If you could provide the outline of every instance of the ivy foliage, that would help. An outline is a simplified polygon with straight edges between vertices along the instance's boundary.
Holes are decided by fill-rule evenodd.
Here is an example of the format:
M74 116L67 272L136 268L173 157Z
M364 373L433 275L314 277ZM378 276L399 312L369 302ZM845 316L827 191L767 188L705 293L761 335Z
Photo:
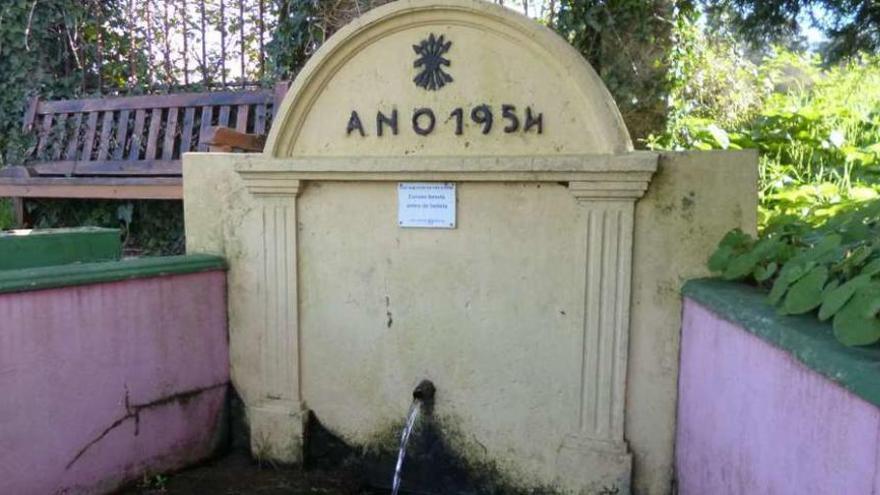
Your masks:
M323 41L323 34L316 20L318 13L318 0L278 0L278 18L275 31L267 47L267 52L271 77L278 79L293 79L311 55Z
M709 268L726 279L754 283L769 290L768 301L777 307L781 314L800 314L816 312L819 320L832 320L834 336L847 346L870 345L880 340L880 210L880 200L872 200L835 215L818 227L796 218L789 218L765 230L758 240L738 230L727 233L709 261Z
M96 46L99 30L93 25L88 25L85 20L100 13L111 17L112 3L74 0L6 0L0 7L0 108L0 166L10 163L20 163L28 147L33 145L32 139L21 132L23 110L27 97L38 94L44 98L60 98L78 95L94 80L94 67L88 64L87 46Z
M553 28L585 57L603 80L618 105L628 128L637 144L641 144L649 134L661 132L666 125L667 101L671 81L667 74L669 67L669 52L673 47L673 19L677 12L692 12L694 8L690 2L669 0L624 0L608 1L586 0L560 0L558 10L551 22Z
M328 38L345 25L371 9L389 2L393 0L336 0L332 1L312 0L274 0L273 11L277 13L277 23L267 48L271 77L278 79L293 79L310 57Z

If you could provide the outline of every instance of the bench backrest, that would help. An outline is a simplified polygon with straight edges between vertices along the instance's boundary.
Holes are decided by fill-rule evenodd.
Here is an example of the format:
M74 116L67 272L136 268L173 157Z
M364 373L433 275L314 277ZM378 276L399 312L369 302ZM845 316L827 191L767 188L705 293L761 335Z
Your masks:
M272 89L141 96L51 101L29 100L24 117L24 131L37 133L37 142L26 165L39 175L82 176L179 176L181 172L181 153L191 151L207 151L207 144L200 143L200 134L212 126L232 127L237 131L261 135L267 133L276 109L287 90L286 81Z

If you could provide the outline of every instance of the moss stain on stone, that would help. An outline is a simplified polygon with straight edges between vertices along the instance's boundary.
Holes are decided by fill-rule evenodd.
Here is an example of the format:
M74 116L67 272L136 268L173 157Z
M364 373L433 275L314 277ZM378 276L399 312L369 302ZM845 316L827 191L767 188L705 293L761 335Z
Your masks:
M461 422L453 416L423 416L412 435L404 467L404 490L417 493L451 495L461 493L477 495L563 495L564 491L552 486L534 486L525 477L512 475L516 470L512 467L506 467L488 458L488 449L477 440L464 433L457 425ZM390 422L378 429L365 441L358 443L349 440L325 427L316 416L311 414L307 430L306 455L306 467L310 469L330 469L345 467L357 471L365 483L376 488L385 489L389 488L399 446L400 433L404 425L403 419Z

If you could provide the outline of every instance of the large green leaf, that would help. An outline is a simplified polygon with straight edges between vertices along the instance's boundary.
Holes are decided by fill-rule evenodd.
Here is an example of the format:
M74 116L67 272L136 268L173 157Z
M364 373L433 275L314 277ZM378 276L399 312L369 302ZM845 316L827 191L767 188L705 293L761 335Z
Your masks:
M819 306L822 301L822 292L828 277L828 269L824 266L818 266L813 269L794 284L787 293L782 308L785 313L790 314L800 314L805 313Z
M823 302L829 293L837 289L841 285L841 281L838 279L831 279L826 285L822 292L822 296Z
M841 343L850 346L870 345L880 340L880 319L876 318L876 314L880 308L880 284L873 284L859 290L839 312L834 316L833 328L835 336Z
M807 274L816 266L816 262L812 261L800 262L796 260L786 263L780 273L780 278L785 278L790 283L794 283Z
M850 280L824 295L822 304L819 313L819 319L823 321L833 316L846 304L857 291L863 287L870 285L871 281L870 276L864 275L860 275Z
M805 252L805 259L819 263L833 261L835 257L839 256L843 254L840 249L842 242L842 237L838 234L833 234L822 237L819 242L810 249Z
M785 275L781 274L774 283L768 296L768 302L775 306L780 302L791 285L791 283Z
M784 246L777 238L762 238L753 246L753 252L763 260L766 259L771 259L777 256Z
M845 258L838 263L834 265L834 269L838 271L849 272L855 269L867 260L873 252L873 247L866 245L861 245L852 250Z
M775 306L780 302L793 283L802 277L815 266L814 262L803 263L792 260L784 265L780 271L768 297L768 301Z
M741 279L752 273L756 266L760 260L759 254L753 251L739 255L733 258L728 265L723 274L723 278L727 280L734 280Z
M875 259L864 266L861 270L861 275L865 275L872 276L876 274L880 273L880 259Z
M778 266L776 262L772 262L764 266L760 265L755 268L753 275L756 281L760 283L767 281L769 279L776 273Z
M708 261L708 268L713 272L724 272L730 263L730 261L733 257L734 253L734 247L722 245L717 248Z
M726 234L718 244L721 246L739 247L750 243L754 240L750 235L737 228L730 231Z
M711 271L723 273L726 278L741 278L750 273L757 261L752 262L753 256L747 256L743 259L742 257L750 253L750 248L754 241L751 236L738 229L735 229L728 232L719 243L718 247L709 260L708 266ZM742 273L741 275L733 276L725 273L729 269L731 264L738 258L737 267L731 272Z

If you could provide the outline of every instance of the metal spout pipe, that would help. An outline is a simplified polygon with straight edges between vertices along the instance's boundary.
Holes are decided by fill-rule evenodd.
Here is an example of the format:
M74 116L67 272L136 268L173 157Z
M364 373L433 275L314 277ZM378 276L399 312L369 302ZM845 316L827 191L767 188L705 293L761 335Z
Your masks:
M417 400L423 403L432 403L434 398L436 389L433 383L429 380L423 380L414 388L412 395L414 400Z

